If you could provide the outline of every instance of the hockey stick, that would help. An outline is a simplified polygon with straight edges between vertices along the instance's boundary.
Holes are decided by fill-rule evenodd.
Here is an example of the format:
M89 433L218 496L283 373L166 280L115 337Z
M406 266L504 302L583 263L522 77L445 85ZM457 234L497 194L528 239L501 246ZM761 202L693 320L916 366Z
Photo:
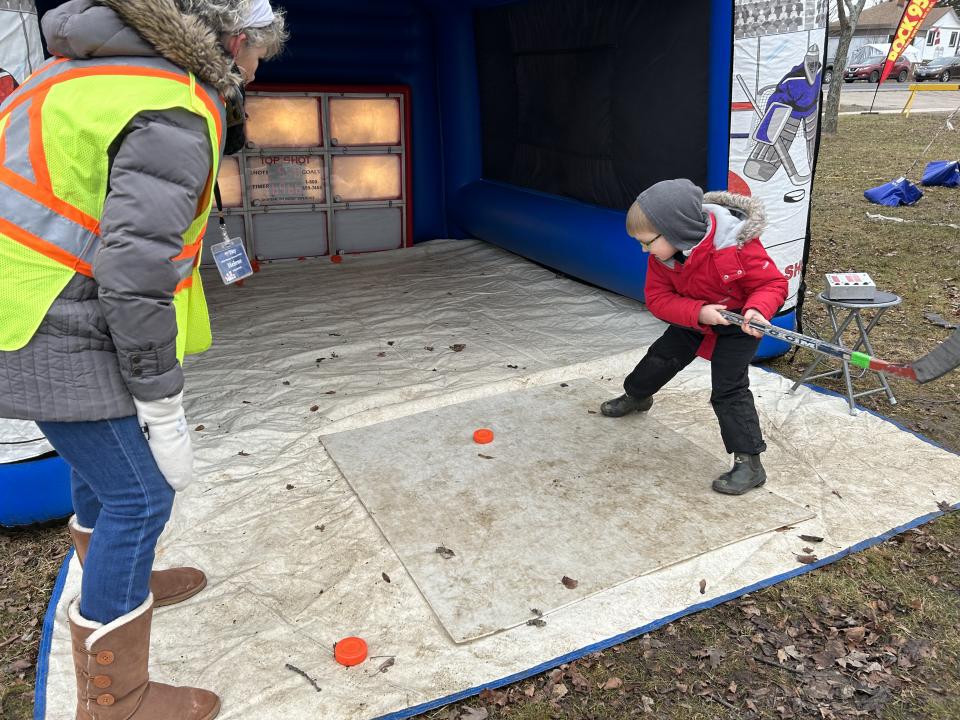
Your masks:
M878 372L890 374L918 382L918 377L912 365L895 364L875 358L865 353L855 351L799 333L752 320L748 323L749 327L769 336L786 342L796 346L805 348L846 361L855 366ZM743 325L746 320L742 315L721 309L720 315L734 324Z

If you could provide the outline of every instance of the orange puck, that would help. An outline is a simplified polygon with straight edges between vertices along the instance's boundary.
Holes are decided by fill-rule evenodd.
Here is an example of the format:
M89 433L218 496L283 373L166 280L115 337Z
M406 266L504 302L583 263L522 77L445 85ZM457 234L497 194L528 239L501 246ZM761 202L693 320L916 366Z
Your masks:
M354 666L363 662L367 657L368 650L366 642L362 639L357 637L348 637L339 641L335 644L334 651L335 658L337 662L345 666Z
M341 255L333 255L330 257L331 261L331 262L336 263L338 264L342 262L343 258Z
M475 443L482 444L487 444L493 441L494 437L494 434L492 430L486 428L482 428L476 430L473 434L473 439Z

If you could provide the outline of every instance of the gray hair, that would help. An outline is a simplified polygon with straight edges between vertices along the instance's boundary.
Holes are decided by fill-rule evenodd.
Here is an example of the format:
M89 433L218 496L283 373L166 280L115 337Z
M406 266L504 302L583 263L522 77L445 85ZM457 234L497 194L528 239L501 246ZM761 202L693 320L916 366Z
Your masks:
M247 37L247 44L257 47L264 47L267 51L265 57L270 58L280 53L289 35L286 26L285 11L281 8L274 8L274 20L269 26L254 28L243 27L249 8L250 0L175 0L182 12L199 17L210 28L219 35L225 33L233 35L244 33Z

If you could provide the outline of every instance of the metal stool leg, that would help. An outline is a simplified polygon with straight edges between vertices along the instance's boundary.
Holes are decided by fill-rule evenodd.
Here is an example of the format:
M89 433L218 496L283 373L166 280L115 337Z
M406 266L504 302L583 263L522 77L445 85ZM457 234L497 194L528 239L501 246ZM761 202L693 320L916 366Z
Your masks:
M880 309L870 323L865 327L858 313L856 321L861 334L862 343L869 355L875 354L869 340L869 333L877 323L885 309ZM880 372L875 372L886 394L891 405L896 405L897 401L891 389L884 373ZM859 347L860 342L856 343Z
M852 386L849 380L849 368L844 362L844 367L814 375L815 370L827 356L821 353L817 353L814 361L805 371L799 380L792 385L789 392L793 393L802 384L808 381L825 377L831 377L843 373L847 376L848 386ZM828 317L834 333L829 342L842 345L842 336L853 318L852 313L847 315L842 322L838 323L835 313L835 307L827 306Z

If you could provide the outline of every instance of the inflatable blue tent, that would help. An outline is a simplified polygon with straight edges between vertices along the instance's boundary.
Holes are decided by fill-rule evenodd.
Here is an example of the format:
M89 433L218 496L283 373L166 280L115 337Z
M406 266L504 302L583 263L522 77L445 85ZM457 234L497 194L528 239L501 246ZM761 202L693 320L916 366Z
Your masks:
M642 301L647 257L624 230L625 211L636 195L650 184L670 177L688 177L708 190L729 189L764 199L770 225L762 240L790 282L790 295L775 323L794 328L809 238L809 208L818 141L822 58L826 43L826 4L812 0L693 0L679 4L642 0L283 0L292 34L287 51L260 69L255 90L266 95L279 90L400 88L406 103L405 194L397 207L405 213L404 245L442 237L472 237L487 241L570 276ZM770 357L786 350L787 345L765 338L759 356ZM341 198L328 191L325 199L331 215ZM299 229L293 257L305 254ZM40 15L58 3L37 1ZM326 243L312 254L328 254ZM269 226L282 233L283 223Z

